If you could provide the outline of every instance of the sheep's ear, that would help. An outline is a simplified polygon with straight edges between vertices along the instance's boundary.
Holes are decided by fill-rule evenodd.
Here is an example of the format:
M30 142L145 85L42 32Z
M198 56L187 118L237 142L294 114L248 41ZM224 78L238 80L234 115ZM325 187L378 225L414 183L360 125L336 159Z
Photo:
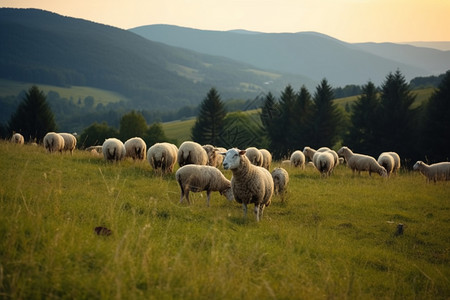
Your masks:
M244 155L246 152L246 150L240 150L239 153L239 155Z

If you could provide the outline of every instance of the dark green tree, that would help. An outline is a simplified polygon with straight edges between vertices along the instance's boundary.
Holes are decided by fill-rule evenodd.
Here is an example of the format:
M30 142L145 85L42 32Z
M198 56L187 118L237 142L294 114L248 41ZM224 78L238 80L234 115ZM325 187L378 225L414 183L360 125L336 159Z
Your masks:
M265 134L268 145L268 147L274 156L274 151L277 151L277 144L279 144L279 131L282 131L277 125L281 118L280 106L276 99L270 91L266 96L263 102L261 109L260 117L261 121Z
M418 146L419 151L424 156L417 158L422 160L426 159L432 162L448 161L450 157L450 116L450 71L447 71L437 89L435 90L427 103L423 105L423 118L420 143Z
M119 132L115 128L108 126L106 122L100 124L94 123L85 129L83 131L79 139L79 143L81 148L86 148L90 146L98 145L102 145L105 140L109 138L115 137L119 137Z
M333 147L339 138L338 133L340 130L342 118L340 112L337 107L333 102L334 97L332 88L324 78L316 88L314 95L315 110L314 114L313 129L312 128L313 137L311 141L311 147L317 148L324 146Z
M416 111L411 108L411 106L415 100L415 95L412 94L408 84L399 70L393 74L389 73L381 87L380 103L378 112L377 123L375 127L376 132L374 134L378 141L372 145L373 152L368 154L377 155L384 151L397 151L401 157L410 158L414 155L414 138L417 134L418 123Z
M20 104L8 123L8 128L10 132L18 132L22 134L26 141L34 140L41 141L47 132L56 131L56 125L54 115L48 103L47 103L45 94L37 86L33 85L28 91Z
M149 126L144 135L143 138L146 143L148 148L152 146L153 144L163 142L169 142L169 140L165 134L162 124L160 122L156 122Z
M143 137L146 132L148 128L146 121L142 114L135 111L132 111L124 115L123 115L120 121L120 139L124 142L130 138L135 137Z
M220 96L215 88L211 88L206 97L200 105L199 113L191 132L191 139L201 144L205 144L220 145L220 136L224 128L224 119L226 115L226 110Z
M274 149L275 157L279 158L286 157L290 153L296 150L296 142L293 136L298 123L298 115L295 114L295 108L297 99L297 95L291 85L287 85L281 94L279 103L280 113L280 120L278 120L278 124L279 130L278 134L279 138L277 145L277 149Z
M305 86L303 85L300 90L297 97L294 105L293 114L295 118L291 130L291 136L294 142L294 150L302 149L309 144L313 137L313 120L315 108L311 95Z
M260 124L257 115L239 111L228 113L224 120L224 130L221 136L221 142L220 146L227 148L238 147L236 148L243 149L252 146L259 148L266 148L268 145L267 140L264 134L264 128Z
M351 148L355 151L363 153L370 153L373 146L377 141L376 131L374 127L377 124L379 101L377 94L377 89L373 83L370 81L362 87L362 94L357 99L352 107L351 120L351 124L347 135L344 140L344 145L351 145Z

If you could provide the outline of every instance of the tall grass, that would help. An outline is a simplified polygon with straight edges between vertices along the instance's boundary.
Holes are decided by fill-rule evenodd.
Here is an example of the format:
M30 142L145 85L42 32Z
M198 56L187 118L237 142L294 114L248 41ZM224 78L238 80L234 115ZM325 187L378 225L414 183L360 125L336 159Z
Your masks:
M193 204L179 203L179 189L172 175L157 177L146 162L123 161L117 164L106 163L99 157L80 151L71 154L46 154L43 148L27 145L21 146L0 142L0 297L7 299L64 298L89 299L255 299L323 299L327 298L348 299L448 299L450 295L449 275L450 215L450 183L427 184L419 174L407 171L387 180L377 176L353 176L349 170L341 165L329 179L321 178L316 170L289 169L290 181L288 193L284 202L276 195L261 221L257 223L251 214L244 220L242 209L236 202L231 202L213 192L211 206L207 207L204 193L192 194ZM110 236L97 235L93 229L98 226L106 227L112 231ZM395 236L398 223L404 223L404 234ZM229 179L232 174L226 170L225 174Z

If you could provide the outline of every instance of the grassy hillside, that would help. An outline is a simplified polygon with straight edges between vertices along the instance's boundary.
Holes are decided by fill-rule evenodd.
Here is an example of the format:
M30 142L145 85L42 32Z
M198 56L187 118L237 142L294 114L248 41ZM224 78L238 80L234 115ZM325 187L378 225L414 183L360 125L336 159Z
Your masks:
M46 154L43 148L29 145L19 146L0 141L0 201L1 205L0 216L0 293L4 298L21 299L47 298L106 299L266 299L270 298L333 299L448 299L450 295L450 265L448 247L449 235L450 183L427 184L420 174L405 171L387 180L377 176L354 176L342 165L327 179L322 179L314 169L288 169L291 179L285 201L276 195L260 223L256 223L250 209L248 218L244 220L241 206L234 202L229 202L217 193L212 194L211 207L205 207L205 194L192 194L193 204L179 203L179 189L173 175L161 178L155 175L146 162L123 161L117 164L105 163L101 158L85 152L75 151L74 155ZM111 230L110 236L97 235L93 229L100 225ZM404 223L404 234L395 236L398 223Z

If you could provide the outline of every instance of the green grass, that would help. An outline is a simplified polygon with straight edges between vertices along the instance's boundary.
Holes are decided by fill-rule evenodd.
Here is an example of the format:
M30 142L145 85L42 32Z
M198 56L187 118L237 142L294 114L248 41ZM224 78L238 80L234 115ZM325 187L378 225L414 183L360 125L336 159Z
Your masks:
M172 174L162 178L155 175L147 162L124 161L117 164L105 163L101 158L79 150L71 154L48 154L40 147L0 142L0 297L7 299L65 298L74 299L293 299L448 299L450 295L450 263L449 258L450 226L450 183L427 184L422 175L404 170L397 176L386 180L378 176L354 176L343 166L338 167L330 178L324 179L313 169L288 169L290 176L289 190L283 203L278 195L266 209L263 220L257 223L251 213L244 220L241 206L234 202L229 202L217 193L212 194L210 207L206 207L206 193L192 193L193 204L179 203L179 189ZM104 226L112 230L112 236L99 236L94 233L95 226ZM394 235L398 223L404 223L404 235ZM229 179L232 175L228 170L225 174Z
M94 97L95 101L94 105L101 103L105 105L111 102L128 101L129 99L122 95L118 93L100 89L89 87L82 86L60 87L48 85L38 84L39 89L43 91L46 95L50 91L57 92L61 98L72 99L76 102L79 99L84 100L88 96ZM17 95L23 90L27 91L34 83L24 83L15 81L11 81L0 79L0 96L6 96Z
M194 125L196 120L196 118L191 118L191 119L179 121L168 122L162 123L162 125L165 135L171 140L176 140L180 145L183 141L190 140L191 140L191 129Z

